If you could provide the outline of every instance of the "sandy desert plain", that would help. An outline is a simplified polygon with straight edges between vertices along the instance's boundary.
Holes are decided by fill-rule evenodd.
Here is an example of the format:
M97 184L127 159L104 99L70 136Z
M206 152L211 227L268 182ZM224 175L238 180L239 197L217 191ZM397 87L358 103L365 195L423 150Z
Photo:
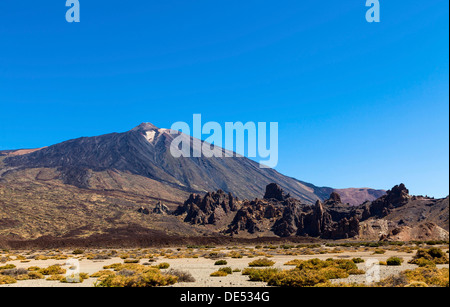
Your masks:
M4 250L0 252L0 287L135 287L158 286L185 287L255 287L278 286L284 287L337 286L359 286L400 287L408 286L427 287L449 287L448 242L418 242L412 243L386 242L384 243L332 243L291 245L231 246L187 246L175 248L105 249L37 250ZM79 272L75 276L68 272Z

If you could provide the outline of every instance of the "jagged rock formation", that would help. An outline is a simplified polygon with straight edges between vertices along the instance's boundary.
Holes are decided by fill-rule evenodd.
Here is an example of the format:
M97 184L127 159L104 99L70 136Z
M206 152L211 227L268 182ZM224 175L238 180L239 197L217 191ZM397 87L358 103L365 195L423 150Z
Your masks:
M237 235L244 230L252 234L264 231L268 220L271 222L271 231L278 236L282 237L297 236L303 236L320 237L332 239L336 239L353 237L357 235L359 231L359 223L355 216L355 210L348 206L341 204L340 196L336 193L332 193L331 198L324 203L317 201L314 207L309 205L303 204L298 200L291 198L283 192L281 188L275 184L271 184L266 187L265 200L257 200L244 202L244 203L229 226L226 233Z
M266 186L266 191L264 197L264 199L274 199L279 201L283 201L289 198L291 196L290 195L285 193L281 187L277 184L276 183L272 183Z
M233 234L238 234L242 231L246 231L252 234L257 232L261 232L264 230L263 223L266 220L272 221L274 219L281 216L283 210L279 204L268 203L264 201L257 199L253 201L246 201L239 210L236 214L233 220L227 229L226 233Z
M254 235L260 233L265 235L268 231L280 237L303 236L330 239L344 239L361 237L372 240L391 240L403 238L422 239L426 237L444 239L449 236L447 231L432 222L418 224L422 218L417 216L421 207L413 203L423 201L428 202L428 208L437 202L427 198L421 199L411 197L403 184L397 185L381 197L373 202L367 202L359 206L352 206L343 203L339 194L335 192L331 193L330 198L323 202L319 200L312 206L290 197L277 184L269 184L266 188L264 199L257 199L250 201L236 202L231 196L227 197L234 205L232 210L226 201L227 198L225 192L209 193L203 198L198 195L193 195L177 210L177 214L186 214L185 221L195 224L215 224L226 215L234 214L233 218L223 233L233 235L249 234ZM442 214L438 215L437 211L448 212L448 198L446 203L438 202L433 214L442 220ZM403 218L397 221L393 218L399 210L404 210ZM413 222L406 212L412 212L418 223ZM421 215L427 215L421 210Z
M226 193L219 189L217 192L207 193L203 198L197 194L191 194L184 204L176 209L174 215L181 215L186 214L184 221L193 224L207 225L208 224L215 224L225 216L238 210L237 205L238 199L233 197L231 193Z
M150 213L149 209L144 207L140 207L137 211L142 214L147 215L151 214Z
M408 191L404 185L400 184L392 189L384 196L371 203L366 203L360 206L358 210L358 216L361 223L360 232L358 236L360 239L369 240L377 239L384 240L400 241L419 240L448 240L449 234L449 198L441 199L436 199L419 196L410 196Z
M379 218L382 218L388 215L395 209L405 205L411 197L408 190L403 183L395 186L390 190L385 195L370 203L369 207L365 206L363 207L368 210L367 214L370 216L375 216Z
M152 211L155 214L159 214L163 215L170 214L170 209L165 205L160 202L158 202L155 207Z
M339 194L333 193L330 199L323 203L319 201L312 207L303 205L297 202L288 202L281 219L277 220L273 228L274 233L280 236L285 237L294 235L303 236L319 237L329 239L341 239L355 237L359 232L359 221L356 217L356 211L346 205L341 204Z

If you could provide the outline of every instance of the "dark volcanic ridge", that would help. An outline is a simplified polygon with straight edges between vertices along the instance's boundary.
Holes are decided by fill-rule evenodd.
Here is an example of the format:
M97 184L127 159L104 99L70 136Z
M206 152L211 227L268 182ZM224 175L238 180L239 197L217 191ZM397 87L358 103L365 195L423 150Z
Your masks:
M150 124L143 124L128 132L81 138L34 150L0 151L0 242L41 245L103 242L108 245L129 242L155 244L163 242L198 241L229 242L273 238L292 240L346 239L369 240L448 240L449 221L448 198L438 199L411 195L402 183L388 191L368 189L336 189L320 187L285 176L271 169L261 169L258 163L244 157L220 158L174 158L170 152L170 145L175 136L165 129L160 129ZM191 144L195 139L182 134Z
M33 168L45 168L56 169L59 173L59 178L66 184L88 189L93 187L93 178L97 172L114 171L145 177L186 193L204 193L221 189L230 192L243 199L252 199L264 194L263 187L274 182L281 186L287 192L306 203L313 204L318 200L326 200L334 190L333 188L321 187L289 177L283 175L272 169L262 169L257 162L234 154L233 158L208 158L204 157L176 158L170 154L170 144L177 135L171 134L169 129L160 129L149 123L144 123L128 132L107 134L99 136L79 138L36 150L8 151L0 152L3 157L4 168L0 165L0 178L4 173ZM362 189L350 189L344 193L343 201L348 202L352 205L357 205L367 200L372 201L386 192L382 190ZM192 145L194 138L184 135ZM177 201L184 201L180 197Z
M395 238L403 237L413 240L423 238L433 238L441 240L448 240L448 198L439 200L414 196L410 196L407 188L402 184L395 186L384 195L372 202L366 202L359 206L351 206L343 203L339 194L334 191L325 202L317 200L314 206L303 203L287 194L275 183L267 185L264 199L247 200L242 201L220 190L203 196L192 194L184 204L178 207L174 214L183 217L185 222L195 225L210 225L219 226L222 234L234 236L238 236L242 234L261 235L272 233L279 237L291 237L295 236L328 239L368 238L374 240L389 240ZM221 221L228 220L232 217L230 224L224 225ZM416 234L418 228L427 230ZM386 227L383 231L380 226L384 224Z

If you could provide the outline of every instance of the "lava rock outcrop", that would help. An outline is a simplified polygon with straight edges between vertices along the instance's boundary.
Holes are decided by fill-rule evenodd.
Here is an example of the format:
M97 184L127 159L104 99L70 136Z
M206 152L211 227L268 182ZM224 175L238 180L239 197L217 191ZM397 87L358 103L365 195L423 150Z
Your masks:
M174 213L176 215L181 215L186 214L184 221L193 224L205 225L210 224L215 224L227 215L238 210L237 203L238 199L233 197L231 193L226 193L219 189L217 192L209 192L203 197L197 194L191 194L182 206L179 206Z

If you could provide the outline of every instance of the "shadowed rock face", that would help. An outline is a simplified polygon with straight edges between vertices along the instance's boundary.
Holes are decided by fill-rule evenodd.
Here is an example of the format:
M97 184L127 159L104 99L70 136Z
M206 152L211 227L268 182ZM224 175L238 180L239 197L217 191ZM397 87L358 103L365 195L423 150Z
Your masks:
M234 218L223 233L237 235L242 232L253 234L265 231L268 224L275 235L282 237L297 236L303 236L320 237L332 239L337 239L353 237L358 234L359 222L355 217L356 211L351 207L340 203L339 195L333 194L333 198L328 200L324 203L317 201L315 206L306 205L295 199L288 197L280 187L275 184L269 184L266 188L265 199L256 199L252 201L239 201L221 191L214 193L208 193L204 198L194 194L181 206L176 210L175 215L186 215L184 220L189 223L202 225L215 224L229 214L233 214Z
M262 225L265 220L271 221L281 216L283 209L280 204L267 202L266 200L261 200L257 199L253 201L245 201L242 206L238 211L235 216L233 220L226 231L226 233L231 234L238 234L242 231L246 231L253 234L264 231L264 227Z
M300 203L293 201L288 202L281 219L277 220L273 227L274 233L283 237L295 235L300 236L304 236L319 237L327 239L341 239L355 237L359 232L359 221L356 217L356 210L346 205L342 205L338 194L334 193L331 198L323 203L319 201L312 207L303 205Z
M371 203L363 205L362 206L365 210L365 216L362 216L361 219L366 219L372 217L376 217L381 218L385 217L391 213L395 209L404 206L410 199L409 191L404 184L400 184L393 187L391 190L387 191L386 195L382 196L376 200Z
M280 195L280 188L305 203L314 204L317 199L322 200L327 199L333 190L332 188L320 187L285 176L272 169L262 169L255 161L242 157L231 157L224 158L188 157L174 158L170 152L170 146L175 138L181 138L192 145L194 141L190 136L159 128L149 123L144 123L131 130L123 133L114 133L91 137L85 137L67 141L38 150L16 151L0 151L0 155L5 156L4 162L6 170L38 168L48 168L57 169L64 183L82 188L91 188L93 172L116 171L146 177L185 193L202 193L220 189L231 192L242 199L253 199L262 195L264 187L271 183L276 183L266 196L281 200L290 195ZM225 153L224 148L217 151ZM0 165L0 175L2 170Z
M290 197L290 195L285 193L281 187L277 184L276 183L272 183L268 185L267 184L266 191L264 197L264 199L274 199L279 201L283 201Z
M229 214L236 211L238 199L233 197L230 193L226 193L219 189L217 192L208 193L203 197L197 194L191 194L190 196L183 205L178 207L174 214L177 215L181 215L186 214L184 221L193 224L198 224L202 225L211 224L215 224Z
M412 224L403 219L396 223L387 221L383 218L402 208L409 206L412 198L403 184L396 186L385 195L373 202L369 202L357 207L342 203L339 194L335 192L331 194L329 199L323 202L319 200L313 206L305 204L298 200L287 196L277 184L269 184L266 188L265 199L260 199L240 201L228 196L222 191L215 193L209 193L203 198L197 195L191 195L184 205L178 208L177 214L186 214L185 221L195 224L214 224L225 216L234 216L224 232L225 234L236 235L243 233L255 234L266 233L268 228L274 234L280 237L304 236L311 237L318 237L326 239L344 239L358 237L361 232L361 223L368 220L376 226L378 220L386 225L387 229L391 229L391 233L376 235L371 239L387 239L401 237L416 238L427 237L426 233L433 237L442 238L449 233L431 223L411 228L405 224ZM426 229L424 236L419 235L420 230ZM416 211L408 210L407 212L417 215Z
M160 202L158 202L155 207L152 211L154 214L158 214L163 215L170 214L170 209L165 205Z

